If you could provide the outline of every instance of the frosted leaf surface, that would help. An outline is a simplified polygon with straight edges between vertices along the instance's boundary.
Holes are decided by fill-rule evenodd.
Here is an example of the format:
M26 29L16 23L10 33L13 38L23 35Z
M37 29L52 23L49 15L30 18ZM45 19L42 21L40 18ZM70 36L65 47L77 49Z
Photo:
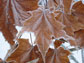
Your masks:
M60 22L55 19L54 14L49 11L51 10L45 9L45 10L40 8L34 11L32 11L32 15L24 24L23 31L34 32L36 36L36 40L35 43L38 44L39 47L42 53L43 53L44 55L47 50L50 44L52 39L51 40L52 36L55 36L55 38L63 37L67 37L64 31L63 32L64 25Z

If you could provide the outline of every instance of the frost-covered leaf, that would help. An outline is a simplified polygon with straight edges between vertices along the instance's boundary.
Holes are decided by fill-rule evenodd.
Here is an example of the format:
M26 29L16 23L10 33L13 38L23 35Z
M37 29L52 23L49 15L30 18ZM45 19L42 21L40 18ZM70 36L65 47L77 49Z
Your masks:
M75 42L77 42L77 44L75 44L81 48L83 48L84 46L84 30L78 30L80 31L76 31L74 34Z
M82 1L79 1L75 3L72 7L72 14L77 17L79 22L83 24L84 24L84 3L83 5Z
M19 45L17 49L16 47L16 50L8 57L7 62L10 62L8 63L13 62L20 63L24 63L37 59L39 59L37 63L43 63L43 61L41 53L39 51L37 46L35 45L36 46L31 46L28 41L27 39L19 39Z
M55 9L60 9L65 13L70 13L73 0L54 0L55 4L57 4L57 8Z
M82 17L84 17L83 13L84 14L83 8L84 10L84 3L83 5L81 1L79 1L75 3L72 5L71 11L72 9L71 14L67 14L62 12L63 11L57 10L55 12L56 14L55 15L57 20L61 21L65 26L64 30L65 30L68 35L71 36L71 39L68 41L72 44L70 45L80 46L76 44L78 43L74 40L78 40L73 37L75 35L74 32L81 30L79 29L84 29L84 20L83 22L84 18ZM66 4L66 6L67 6L67 5Z
M64 22L62 22L66 25L65 30L69 35L74 35L74 32L80 30L80 29L84 29L84 25L78 21L78 18L72 15L64 15ZM73 33L72 34L72 32L73 32Z
M42 56L37 46L37 45L33 46L32 45L30 52L29 50L29 54L28 51L23 54L25 56L21 59L23 59L22 62L25 62L23 63L28 62L29 62L33 60L38 59L37 63L44 63Z
M76 40L72 37L74 36L74 32L80 30L80 29L84 29L84 24L80 22L78 17L73 15L74 14L70 14L62 13L62 12L58 10L59 11L55 11L56 20L57 20L61 22L65 25L64 29L67 35L69 35L69 39L68 39L71 44L71 45L77 42L73 42L73 40Z
M7 3L7 1L4 2L4 1L1 0L3 3L1 4L1 7L3 7L3 11L1 12L2 14L0 15L0 30L3 34L6 39L12 45L14 44L14 41L13 40L15 38L17 31L14 24L15 22L14 22L14 17L13 16L12 10L10 5L12 5L10 4L10 1L8 5L6 4ZM9 6L10 6L10 7ZM9 7L9 8L8 7ZM7 8L8 8L8 9Z
M71 33L70 28L73 32L78 30L80 29L83 29L84 27L84 25L80 22L79 22L77 17L72 15L71 13L71 15L67 14L63 14L63 13L59 11L55 11L56 15L56 19L62 22L65 26L66 32L68 32L69 35L73 35L74 34L69 34L70 31ZM67 31L67 29L68 29L68 30Z
M38 7L38 1L40 0L0 0L0 30L3 34L7 41L12 45L14 44L14 41L13 40L16 36L17 31L15 27L16 25L21 26L22 26L24 21L30 17L31 15L28 11L37 9Z
M55 41L54 45L55 49L51 49L50 47L46 55L46 63L69 63L69 60L68 55L70 55L70 52L69 51L64 49L65 48L60 47L60 45L63 43L60 41ZM59 46L58 45L59 42ZM57 45L58 47L56 47ZM57 43L56 44L56 42L57 42Z
M54 36L56 37L54 38L65 37L66 37L65 34L64 30L63 32L64 25L55 19L54 14L49 11L51 10L45 9L46 10L41 9L37 9L39 10L32 11L32 15L24 24L23 30L26 31L30 32L34 32L36 36L36 39L35 44L39 44L38 45L42 53L43 53L44 55L47 50L51 42L51 37Z
M27 51L29 51L29 50L31 46L29 43L30 42L26 39L20 39L18 40L19 44L19 45L16 49L7 59L7 61L15 61L17 62L22 61L20 60L22 55ZM9 49L9 51L10 51L10 50Z

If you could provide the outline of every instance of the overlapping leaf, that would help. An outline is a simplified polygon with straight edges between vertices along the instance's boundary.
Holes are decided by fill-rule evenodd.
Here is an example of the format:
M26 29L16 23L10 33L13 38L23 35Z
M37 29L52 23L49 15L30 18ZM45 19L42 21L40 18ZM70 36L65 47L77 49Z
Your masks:
M37 63L43 63L43 61L41 53L39 51L37 46L31 46L28 41L27 39L19 39L18 42L19 40L19 45L17 49L16 47L16 50L11 54L12 55L8 57L7 61L10 63L10 62L19 63L26 63L36 59L38 59Z
M55 49L53 49L49 48L46 54L46 57L45 58L43 57L42 56L37 46L38 45L32 46L29 44L27 39L19 39L19 45L17 49L16 47L16 50L8 57L7 62L10 63L29 63L37 61L35 62L38 63L58 63L59 62L60 63L65 62L63 63L68 63L69 62L68 55L71 53L67 50L63 50L65 49L59 46L63 43L65 43L63 41L59 40L55 40L54 45Z
M38 8L38 1L40 0L0 0L0 30L3 34L7 41L12 45L14 44L14 41L13 40L16 36L17 31L15 27L16 25L21 26L23 25L23 22L31 16L29 12L26 11L33 10L34 10Z
M2 31L3 34L7 41L10 42L11 45L13 45L15 43L13 41L14 38L17 32L17 31L15 27L14 23L16 23L14 22L14 18L12 16L13 16L12 10L11 7L9 7L11 4L10 4L10 1L9 4L7 5L5 3L2 3L1 7L2 6L3 11L1 12L2 13L0 17L0 31ZM8 9L5 8L9 7ZM7 1L5 1L7 3ZM3 2L3 1L1 0ZM6 6L8 6L6 7Z
M78 10L76 11L75 7L76 4L75 3L72 7L72 11L73 9L75 10L70 13L72 14L68 14L64 12L63 14L62 10L60 11L59 9L55 11L56 14L55 15L57 20L61 21L65 26L64 30L65 30L68 35L72 37L74 36L74 32L80 30L80 29L84 29L83 18L82 19L81 21L80 17L78 17L76 12L77 12L78 12ZM76 42L72 41L76 39L72 38L68 41L70 41L71 45L76 45ZM83 16L83 14L81 15ZM81 4L82 4L82 3L81 2ZM76 6L76 8L77 8L77 7ZM79 8L79 7L78 6L78 8ZM82 6L82 8L83 8L83 7ZM79 13L79 15L80 15L80 14Z
M76 31L74 34L74 38L75 38L74 42L77 43L76 45L81 48L83 48L84 46L84 29L82 30Z
M6 60L9 61L13 61L20 62L22 60L20 60L22 55L26 52L29 51L29 50L31 46L29 43L30 42L26 39L19 39L18 42L19 42L19 46L16 48L14 49L16 49L12 55Z
M36 38L36 39L35 43L38 44L39 47L43 54L44 53L45 55L45 52L48 48L49 44L50 46L51 40L51 36L55 36L56 38L63 37L63 36L66 37L65 32L63 30L64 26L61 24L63 23L61 23L55 19L54 14L53 16L53 12L52 14L48 9L42 10L44 9L37 9L39 10L32 11L32 17L27 20L24 24L23 31L24 29L24 31L35 32Z
M69 63L68 55L71 53L69 51L64 49L65 48L63 48L59 46L63 43L61 41L57 40L56 40L54 44L55 49L51 49L50 47L46 55L46 63Z
M84 20L83 22L84 18L84 3L83 5L82 1L79 1L75 3L72 7L72 14L77 17L79 22L83 24L84 24Z

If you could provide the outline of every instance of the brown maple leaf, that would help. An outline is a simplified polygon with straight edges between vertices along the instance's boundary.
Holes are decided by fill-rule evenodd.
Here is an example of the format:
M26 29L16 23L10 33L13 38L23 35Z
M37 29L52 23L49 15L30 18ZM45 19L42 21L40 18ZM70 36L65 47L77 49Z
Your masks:
M28 41L27 39L19 39L18 42L19 42L19 46L17 48L15 47L16 50L11 54L12 55L8 57L7 60L8 61L14 61L18 62L22 60L19 59L21 59L21 55L27 51L29 51L29 50L31 46ZM10 53L10 50L9 51Z
M64 37L62 36L66 37L65 32L63 30L64 26L58 21L56 20L53 14L54 13L52 13L47 9L45 10L41 9L37 9L39 10L32 11L32 15L24 24L23 30L26 31L30 32L34 32L36 36L35 45L36 43L39 47L42 53L45 54L45 50L46 52L51 42L51 36L55 36L55 38Z
M81 30L74 32L74 37L75 41L74 39L74 45L75 45L81 48L84 48L84 29L82 30Z
M14 44L14 41L13 40L15 38L17 31L14 24L15 22L14 22L13 13L12 12L10 1L8 5L4 3L7 3L7 1L4 2L4 1L1 0L3 3L1 5L3 7L3 10L1 16L0 16L0 30L3 34L6 39L12 45ZM8 10L7 7L9 7ZM10 6L10 7L9 7Z
M77 17L79 22L83 24L84 24L84 20L83 22L84 18L84 3L83 5L82 1L79 1L75 3L72 7L72 14Z
M11 3L13 11L15 22L15 24L19 26L23 26L23 22L25 22L25 20L29 18L31 15L31 13L27 11L29 11L36 10L38 7L38 1L40 0L15 0L11 1Z
M67 50L66 50L62 47L59 46L63 43L61 41L57 40L54 42L54 45L55 49L53 49L49 48L47 54L46 52L46 56L45 59L46 57L46 62L44 63L69 63L68 55L71 53ZM58 46L58 44L59 44L59 45Z
M76 40L72 37L74 36L74 32L80 30L80 29L84 29L84 24L80 22L78 17L76 16L71 12L71 14L68 14L64 12L63 14L62 10L60 11L61 10L56 10L55 12L56 20L58 20L64 24L65 26L64 31L65 29L66 34L68 34L70 38L69 39L69 43L70 41L71 45L75 45L77 43L72 40ZM82 22L83 22L83 21L82 20Z
M17 63L26 63L36 59L39 59L37 63L43 63L43 61L41 53L39 51L37 46L35 45L36 46L31 46L28 41L27 39L19 39L19 45L17 49L16 47L16 50L8 57L7 62L12 63L12 62Z
M38 7L38 1L40 0L9 0L3 1L5 0L0 0L0 30L3 34L5 38L10 44L11 45L13 45L15 42L13 40L16 36L17 31L15 27L16 25L21 26L22 26L24 21L30 17L31 15L28 11L37 9Z

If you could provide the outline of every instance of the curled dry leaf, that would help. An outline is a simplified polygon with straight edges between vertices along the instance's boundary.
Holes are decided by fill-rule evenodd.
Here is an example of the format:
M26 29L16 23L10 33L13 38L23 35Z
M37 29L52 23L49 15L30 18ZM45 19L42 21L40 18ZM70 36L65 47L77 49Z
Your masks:
M47 54L46 52L46 56L45 59L46 57L46 62L44 63L69 63L68 55L70 55L70 52L69 51L64 49L65 48L63 48L59 46L63 43L61 41L57 40L56 40L54 44L55 49L53 49L49 48ZM59 45L58 46L58 44L59 44Z
M29 18L24 24L23 30L26 31L31 32L35 32L36 38L36 39L35 43L38 44L39 47L42 53L45 55L45 53L47 50L51 42L51 37L54 36L57 38L65 36L63 37L66 37L64 30L63 32L64 25L55 19L54 14L53 16L53 12L52 14L48 9L43 10L45 9L37 9L39 10L32 11L32 17Z
M43 63L43 61L41 53L39 51L37 46L31 46L28 41L27 39L19 39L18 42L19 40L19 45L17 49L8 57L7 62L11 63L9 62L20 63L26 63L36 59L40 59L36 62L39 63Z

